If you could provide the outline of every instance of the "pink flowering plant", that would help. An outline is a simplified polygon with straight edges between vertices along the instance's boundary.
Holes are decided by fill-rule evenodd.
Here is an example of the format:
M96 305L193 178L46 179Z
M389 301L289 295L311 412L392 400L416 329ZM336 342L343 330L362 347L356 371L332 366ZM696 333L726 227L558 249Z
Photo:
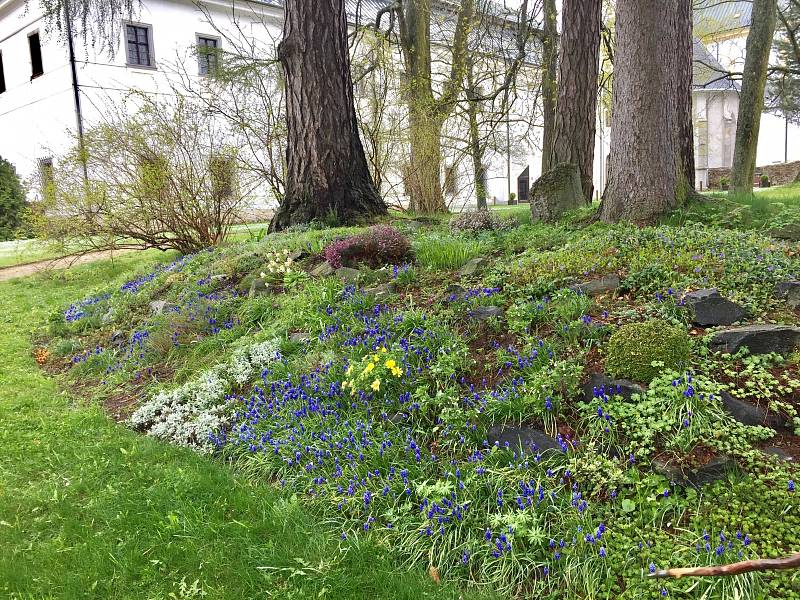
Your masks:
M335 268L366 262L375 266L380 264L395 263L409 256L411 249L410 242L399 230L387 225L376 225L368 229L363 233L334 241L325 248L323 254L327 262Z

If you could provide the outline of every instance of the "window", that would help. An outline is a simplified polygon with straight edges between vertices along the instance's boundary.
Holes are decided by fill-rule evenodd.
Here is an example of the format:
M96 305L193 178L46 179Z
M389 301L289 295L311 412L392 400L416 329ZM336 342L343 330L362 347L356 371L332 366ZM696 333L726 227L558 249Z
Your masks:
M39 160L39 169L41 192L41 196L43 200L49 200L53 198L54 194L54 186L53 163L52 158L44 158Z
M4 93L6 90L5 80L4 75L3 60L2 53L0 53L0 94Z
M38 32L30 33L28 37L31 65L31 80L44 74L43 68L41 46Z
M205 76L216 74L218 66L218 59L219 39L212 37L201 35L197 35L197 48L199 67L199 74Z
M153 67L151 26L147 25L142 25L126 24L126 31L127 64L132 66Z

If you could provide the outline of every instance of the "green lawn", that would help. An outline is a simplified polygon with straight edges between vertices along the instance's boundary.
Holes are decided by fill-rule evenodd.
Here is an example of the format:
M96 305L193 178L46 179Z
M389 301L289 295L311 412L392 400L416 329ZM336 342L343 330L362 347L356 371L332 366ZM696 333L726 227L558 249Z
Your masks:
M436 586L422 569L402 569L385 550L355 539L341 545L336 534L307 513L300 502L266 485L251 485L222 464L136 434L113 422L90 399L69 395L39 369L31 355L31 334L53 310L161 254L148 253L73 269L57 279L29 278L0 284L0 362L0 548L0 598L28 598L210 598L457 598L462 593L445 586Z

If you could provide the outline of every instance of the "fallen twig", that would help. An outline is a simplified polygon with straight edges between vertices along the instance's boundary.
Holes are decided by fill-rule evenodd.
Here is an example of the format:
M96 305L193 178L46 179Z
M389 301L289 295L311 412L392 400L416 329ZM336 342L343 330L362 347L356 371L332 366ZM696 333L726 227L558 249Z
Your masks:
M764 559L750 560L718 566L686 568L675 568L664 570L659 570L648 575L657 578L670 578L718 576L728 576L757 571L783 570L800 568L800 552L787 557L776 559Z

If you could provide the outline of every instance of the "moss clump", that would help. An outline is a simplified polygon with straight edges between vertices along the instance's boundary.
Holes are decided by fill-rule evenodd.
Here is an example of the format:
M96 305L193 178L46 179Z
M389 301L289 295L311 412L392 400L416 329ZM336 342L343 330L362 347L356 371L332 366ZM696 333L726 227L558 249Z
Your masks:
M627 324L618 329L610 338L607 352L606 369L611 376L628 378L637 381L648 383L665 369L679 370L688 362L690 350L690 339L685 330L671 325L663 320L652 320L644 322Z

